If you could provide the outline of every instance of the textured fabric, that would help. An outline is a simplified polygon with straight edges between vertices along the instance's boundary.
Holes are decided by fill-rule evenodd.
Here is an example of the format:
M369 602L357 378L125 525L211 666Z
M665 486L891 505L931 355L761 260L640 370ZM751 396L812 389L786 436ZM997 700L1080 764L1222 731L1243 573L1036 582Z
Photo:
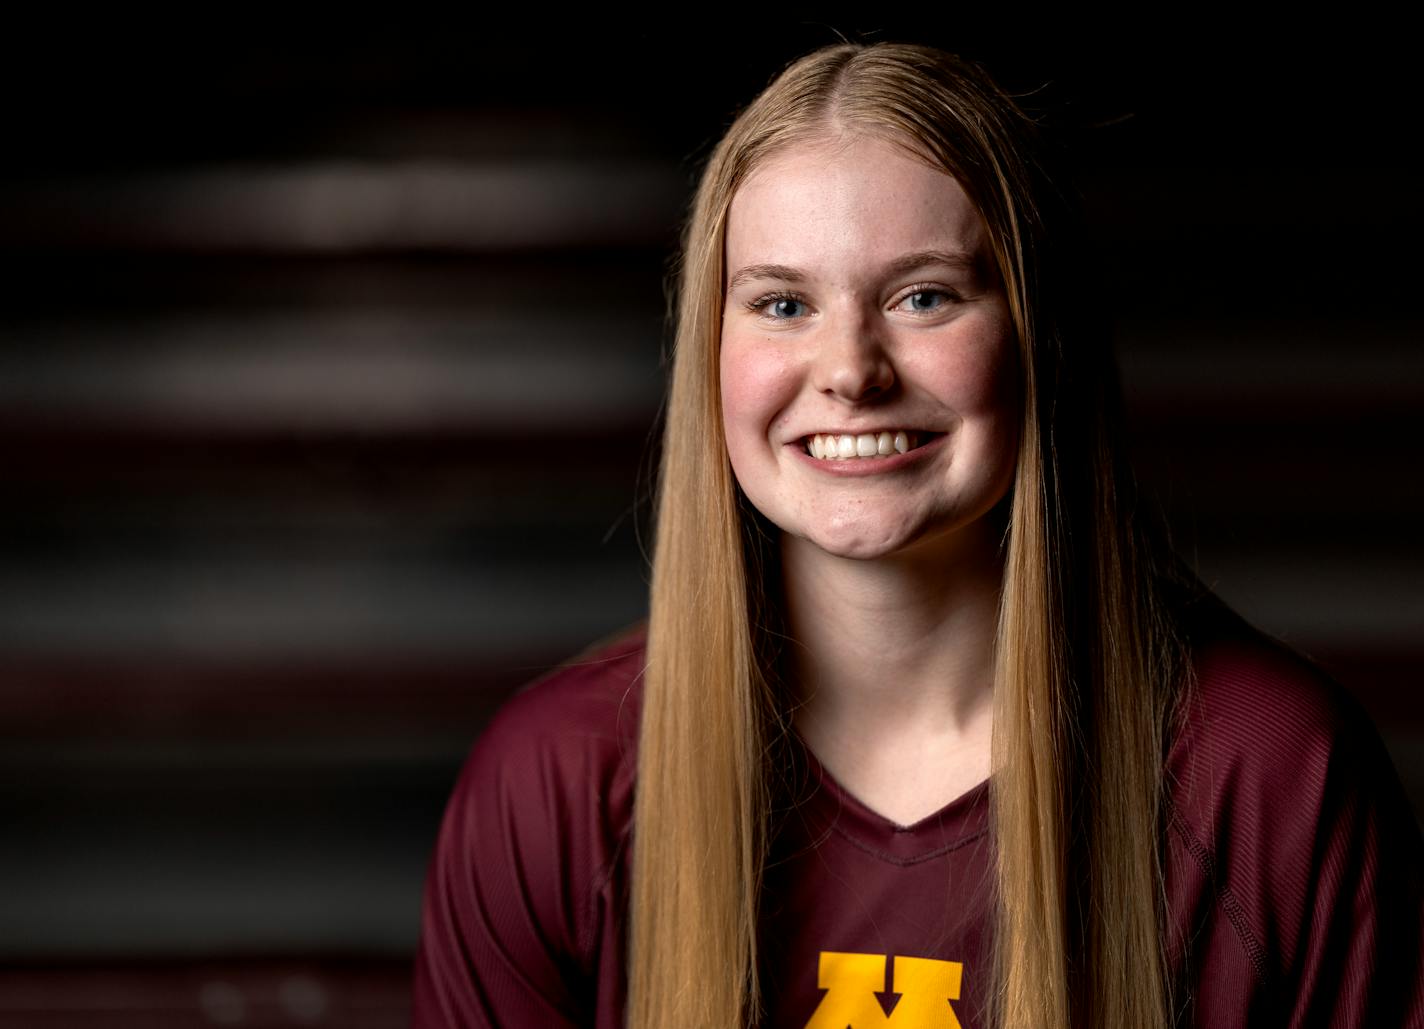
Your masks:
M1300 659L1254 634L1218 625L1195 643L1196 684L1187 696L1185 726L1169 752L1167 867L1169 954L1180 983L1180 1024L1206 1026L1424 1026L1424 841L1377 733L1347 694ZM428 877L414 997L416 1027L621 1025L624 996L624 939L642 637L635 635L536 683L505 706L475 746L450 802ZM990 969L993 844L987 819L991 779L911 827L897 826L867 808L835 783L802 746L782 785L773 851L767 870L762 935L766 1027L983 1026Z

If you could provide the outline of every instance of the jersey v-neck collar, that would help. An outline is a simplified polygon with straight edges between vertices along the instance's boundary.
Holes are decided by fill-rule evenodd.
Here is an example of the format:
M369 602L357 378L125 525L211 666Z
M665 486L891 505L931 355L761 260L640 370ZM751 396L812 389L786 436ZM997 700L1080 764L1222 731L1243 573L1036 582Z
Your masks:
M796 752L796 778L800 783L796 796L784 816L800 829L796 853L821 846L831 833L888 864L906 866L937 858L984 836L989 830L988 807L992 778L980 782L937 811L907 826L898 824L870 808L834 779L798 734L794 736L792 750Z

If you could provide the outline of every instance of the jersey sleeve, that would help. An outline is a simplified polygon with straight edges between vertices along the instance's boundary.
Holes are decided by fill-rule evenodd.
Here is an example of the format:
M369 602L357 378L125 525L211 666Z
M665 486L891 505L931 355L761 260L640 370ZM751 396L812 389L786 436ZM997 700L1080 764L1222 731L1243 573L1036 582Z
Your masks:
M464 767L448 805L427 876L422 917L422 931L415 967L413 1025L418 1029L499 1026L574 1026L578 1020L569 979L572 944L566 928L573 912L562 910L559 849L562 830L548 791L537 755L529 742L512 738L513 728L497 721L478 743Z
M414 968L413 1025L416 1029L595 1026L606 1029L620 1024L624 985L622 947L642 659L642 634L638 631L590 651L517 694L502 707L473 748L460 773L447 807L426 878L422 930Z
M1231 639L1203 652L1188 725L1172 764L1174 841L1181 843L1172 892L1190 997L1198 1023L1347 1028L1424 1026L1424 838L1383 742L1368 716L1349 693L1303 659L1257 639Z
M1416 819L1377 733L1362 713L1349 712L1345 730L1337 735L1326 765L1299 937L1289 1027L1424 1027L1424 846Z

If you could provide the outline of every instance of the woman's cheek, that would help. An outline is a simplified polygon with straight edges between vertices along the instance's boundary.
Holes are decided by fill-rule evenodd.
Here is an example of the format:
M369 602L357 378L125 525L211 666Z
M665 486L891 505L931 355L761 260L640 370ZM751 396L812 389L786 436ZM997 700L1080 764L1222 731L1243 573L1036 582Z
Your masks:
M789 406L796 393L795 370L775 344L764 340L724 337L721 355L721 385L723 414L729 445L733 445L734 436L743 447L755 440L765 441L776 435L776 424L790 416Z
M901 360L900 375L909 387L925 390L962 417L987 416L1017 405L1018 381L1017 359L1011 337L1005 332L991 331L996 326L992 323L972 333L957 333L946 337L934 345L920 348Z

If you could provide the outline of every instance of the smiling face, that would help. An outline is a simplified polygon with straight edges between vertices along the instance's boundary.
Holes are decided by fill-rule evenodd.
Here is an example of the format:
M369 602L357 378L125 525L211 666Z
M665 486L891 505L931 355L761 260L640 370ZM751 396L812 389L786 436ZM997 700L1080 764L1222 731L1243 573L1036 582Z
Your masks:
M851 559L885 557L951 541L982 520L1011 487L1017 453L1019 414L1017 359L1011 315L980 215L956 181L884 140L861 136L804 146L771 158L750 175L732 199L724 238L728 284L719 350L722 410L729 457L737 480L755 507L790 538Z

